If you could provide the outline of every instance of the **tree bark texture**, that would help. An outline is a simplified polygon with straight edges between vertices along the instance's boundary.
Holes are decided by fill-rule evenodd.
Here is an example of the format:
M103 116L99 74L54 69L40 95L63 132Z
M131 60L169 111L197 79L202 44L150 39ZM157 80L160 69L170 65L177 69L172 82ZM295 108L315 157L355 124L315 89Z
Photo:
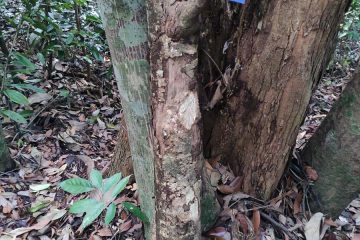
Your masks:
M200 239L201 233L200 209L201 197L201 180L203 161L201 134L199 124L201 116L198 98L198 83L196 73L198 62L197 50L199 34L199 15L205 0L171 1L164 0L149 0L148 13L150 38L150 52L153 117L155 160L156 192L157 207L156 212L157 229L156 239Z
M5 172L11 170L15 167L15 163L10 157L9 149L8 148L4 137L2 128L0 123L0 172Z
M98 0L98 5L105 29L111 53L114 70L116 77L119 90L126 123L133 162L135 175L139 188L139 193L141 202L141 206L146 216L149 218L150 224L145 226L145 235L146 239L155 239L156 233L155 210L155 200L154 158L152 140L152 131L151 126L152 122L151 105L151 94L149 76L149 61L147 19L145 4L145 0Z
M127 129L126 125L125 120L123 117L120 122L120 128L117 141L117 144L115 148L115 153L109 168L108 175L111 175L110 176L119 172L121 172L123 176L128 176L135 173L134 172L133 165L131 157L131 152L128 137Z
M148 11L150 42L150 53L151 79L149 80L148 50L145 5L145 0L99 1L99 7L103 19L119 89L128 132L128 136L136 179L139 186L142 208L150 220L150 225L145 226L145 239L200 239L201 235L200 209L202 184L201 180L203 163L201 135L199 125L201 115L198 98L198 87L196 75L197 63L197 48L199 32L197 21L203 0L178 1L154 0L149 1Z
M224 36L230 35L226 42L227 48L222 66L223 76L221 81L225 103L219 105L207 115L214 116L204 120L208 136L205 136L206 150L212 156L221 154L223 161L229 164L231 168L237 175L244 176L242 187L244 192L254 194L258 197L268 199L275 188L282 174L287 162L290 151L295 142L296 136L310 98L312 90L317 83L328 60L333 51L334 41L338 30L338 26L350 1L345 0L293 1L278 0L264 1L250 1L240 9L226 4L220 19L231 18L237 20L238 26L235 32L225 28ZM213 37L209 36L208 43L210 56L216 56L223 51L225 43L220 41L222 36ZM214 26L214 16L210 15L207 20ZM214 43L218 43L217 49L215 49ZM218 0L211 4L219 4Z
M315 134L310 140L303 151L302 158L317 170L319 177L314 186L315 192L320 202L320 206L316 206L318 210L329 213L336 218L343 210L360 192L360 101L360 70L359 66L357 72L342 94L340 98L336 103Z

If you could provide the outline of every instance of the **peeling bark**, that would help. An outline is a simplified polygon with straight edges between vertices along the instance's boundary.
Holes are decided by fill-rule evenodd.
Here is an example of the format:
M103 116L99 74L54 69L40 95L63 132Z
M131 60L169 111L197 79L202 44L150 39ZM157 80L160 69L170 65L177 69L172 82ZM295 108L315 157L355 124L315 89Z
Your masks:
M359 66L357 72L342 94L340 98L335 104L333 108L304 149L302 155L303 160L307 162L317 170L319 178L314 185L315 192L320 202L320 206L315 204L316 209L332 215L332 217L338 217L343 210L360 192L360 118L360 68Z
M201 233L200 209L201 195L201 178L203 161L201 137L199 123L201 117L198 98L198 86L196 72L198 60L197 49L199 30L198 19L201 8L205 1L201 0L178 1L158 0L149 0L149 29L151 38L150 51L153 117L155 158L156 194L157 207L156 212L156 219L158 227L156 234L156 239L200 239Z
M154 167L154 158L152 142L152 135L151 122L152 118L150 102L151 96L151 92L149 78L148 46L146 10L144 0L98 0L98 5L105 29L108 43L110 48L114 70L119 90L127 127L133 162L135 175L139 188L139 193L141 202L141 206L144 212L149 219L150 224L145 226L145 235L146 239L154 239L156 230L155 213L155 190Z
M15 163L10 157L10 155L9 150L6 144L2 128L0 123L0 172L5 172L11 170L15 167Z
M285 168L291 148L295 142L298 128L302 121L310 98L313 87L317 84L332 52L339 24L350 1L346 0L292 1L279 0L265 1L251 1L241 9L238 19L239 26L231 41L227 61L232 70L227 84L226 101L215 113L216 120L210 119L211 134L207 150L212 156L221 154L224 162L228 163L233 171L238 175L244 176L242 190L267 200L275 188ZM232 58L233 49L236 49L236 59Z

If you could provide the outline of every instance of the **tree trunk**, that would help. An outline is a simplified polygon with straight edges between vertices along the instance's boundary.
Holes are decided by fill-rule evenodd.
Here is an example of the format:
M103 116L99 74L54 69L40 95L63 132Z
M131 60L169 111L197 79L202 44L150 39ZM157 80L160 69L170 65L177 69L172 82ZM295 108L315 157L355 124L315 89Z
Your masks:
M344 0L296 1L275 0L268 1L250 1L239 11L227 6L227 15L238 15L237 20L239 25L235 33L229 35L227 55L222 69L229 68L224 74L222 82L224 103L208 114L214 116L205 120L205 125L210 133L204 141L206 145L206 152L210 152L212 156L221 154L223 161L229 164L231 168L236 174L244 177L242 188L244 192L254 194L258 197L268 199L275 188L282 174L287 162L290 151L295 142L299 126L302 123L312 90L318 81L333 49L335 37L338 31L338 26L350 1ZM220 42L216 50L211 50L209 55L214 56L223 49L224 42ZM221 37L215 36L213 42L210 35L209 45L217 41ZM219 4L215 0L213 4Z
M152 116L150 106L151 95L149 77L149 55L147 39L147 18L144 0L98 0L98 5L105 29L111 53L113 66L117 81L126 123L136 179L139 186L139 194L141 202L141 206L146 216L149 218L150 224L145 227L145 235L146 239L153 239L156 234L156 224L155 220L156 204L154 165L154 157L152 139L152 131L151 124Z
M239 175L244 176L243 191L268 199L282 174L291 148L294 144L298 128L301 122L313 88L316 84L331 52L338 26L350 0L325 0L313 1L257 0L251 1L241 8L237 4L224 1L189 0L185 1L148 0L148 15L145 11L145 0L98 1L109 44L125 116L135 175L139 188L142 207L151 222L145 229L146 239L200 239L201 228L200 223L201 196L211 200L211 194L201 194L201 190L208 189L208 185L201 183L203 160L203 144L208 156L222 155L222 159ZM147 18L149 29L150 42L148 50ZM201 206L217 206L209 203ZM225 103L218 104L221 97Z
M120 128L118 136L117 144L115 148L115 153L110 166L109 168L108 175L112 175L116 173L121 172L123 176L128 176L134 173L133 165L131 157L131 153L130 148L127 131L126 123L124 118L122 118L120 124Z
M203 164L201 135L199 126L200 114L197 91L197 83L195 73L197 65L197 50L198 28L192 28L198 16L201 3L197 0L170 3L166 0L149 0L149 14L151 43L150 54L151 72L149 76L149 54L147 40L147 15L145 9L145 0L133 0L111 1L99 0L99 6L111 52L113 64L120 93L128 134L136 180L139 186L141 206L151 223L145 226L145 239L201 239L200 205L202 165Z
M202 144L199 123L201 116L198 98L198 83L196 73L198 62L198 56L197 52L199 33L199 16L202 5L207 1L203 0L173 1L162 0L149 0L148 13L150 38L150 52L152 99L154 138L157 212L156 219L158 227L156 239L200 239L201 233L200 208L202 167L203 165Z
M342 94L340 98L335 104L333 108L304 149L302 155L303 160L307 162L317 170L319 177L314 186L315 192L321 205L316 206L317 210L324 211L324 213L330 213L333 217L337 217L342 211L360 192L360 101L360 68L359 66L357 72Z
M5 140L2 128L0 123L0 172L5 172L11 170L15 167L15 162L10 158L10 154L7 146Z

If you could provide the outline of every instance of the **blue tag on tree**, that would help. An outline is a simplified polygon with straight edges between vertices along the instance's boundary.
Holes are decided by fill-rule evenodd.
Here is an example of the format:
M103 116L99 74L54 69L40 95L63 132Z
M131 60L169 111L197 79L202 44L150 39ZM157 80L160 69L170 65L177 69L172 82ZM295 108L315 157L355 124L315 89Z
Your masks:
M245 0L229 0L232 2L240 3L241 4L245 4Z

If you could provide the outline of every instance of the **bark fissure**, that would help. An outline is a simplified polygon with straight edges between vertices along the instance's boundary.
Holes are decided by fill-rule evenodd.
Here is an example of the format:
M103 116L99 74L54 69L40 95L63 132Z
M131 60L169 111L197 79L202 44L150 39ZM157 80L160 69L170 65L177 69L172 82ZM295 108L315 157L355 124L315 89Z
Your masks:
M255 194L259 197L268 198L274 189L286 165L287 159L296 137L296 130L300 125L310 98L311 90L321 76L321 70L327 62L333 42L340 21L349 1L329 1L293 2L278 0L273 0L259 8L260 14L252 16L239 17L246 27L239 28L236 50L241 69L235 80L239 89L230 96L213 124L214 128L208 148L214 156L221 154L223 161L227 162L238 175L244 176L243 188L245 192ZM228 125L230 117L232 124ZM249 5L258 4L250 2ZM248 5L245 9L252 8Z

